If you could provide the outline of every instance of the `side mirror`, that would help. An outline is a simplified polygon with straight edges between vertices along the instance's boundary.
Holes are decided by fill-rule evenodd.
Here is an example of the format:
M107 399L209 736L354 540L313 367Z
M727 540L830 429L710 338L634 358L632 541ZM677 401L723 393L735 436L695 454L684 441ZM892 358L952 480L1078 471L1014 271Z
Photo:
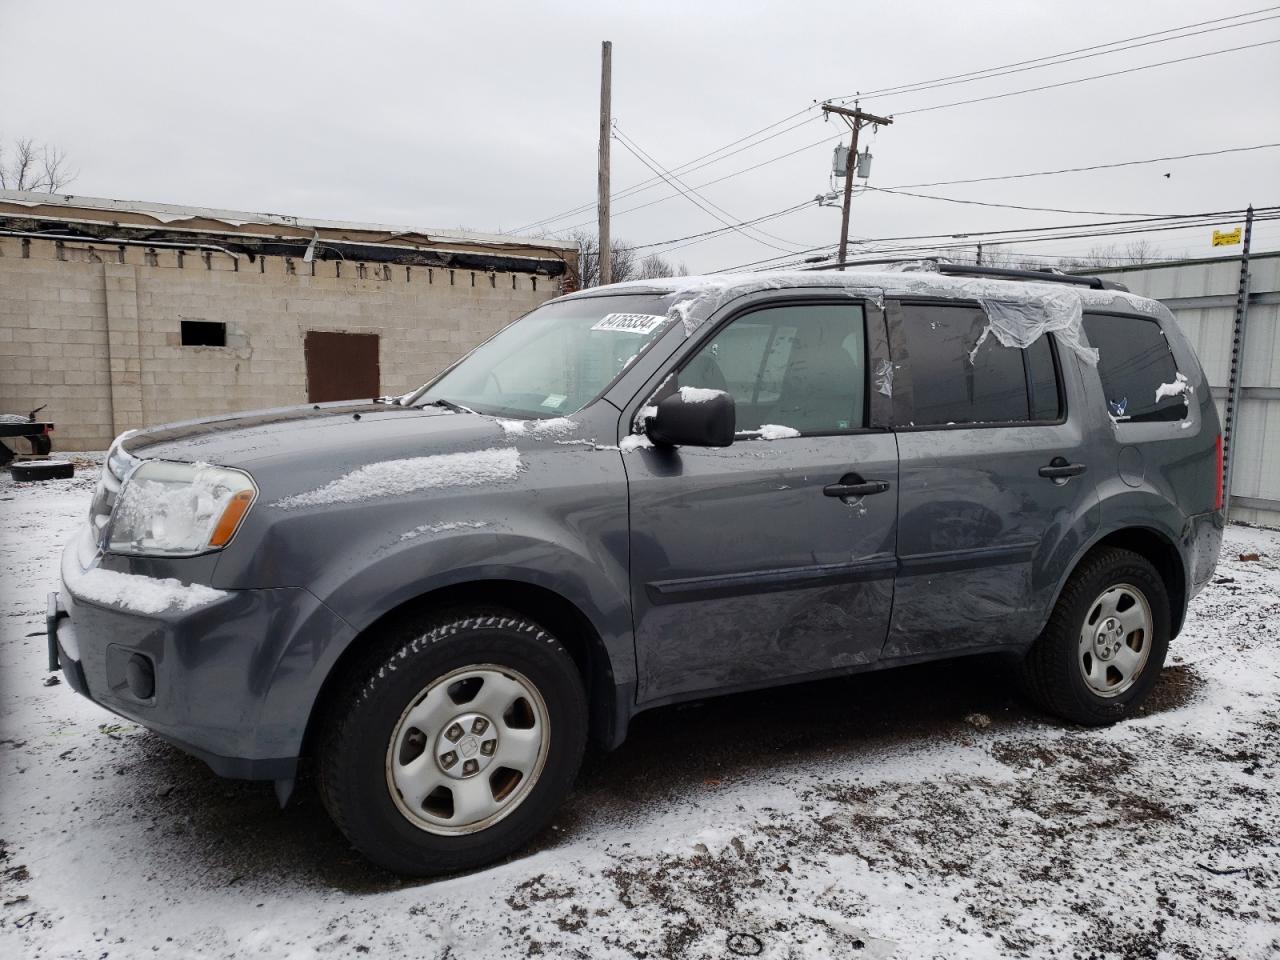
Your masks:
M656 404L656 414L648 418L646 433L655 444L669 446L727 447L734 442L736 422L735 405L731 396L724 391L689 387L684 387Z

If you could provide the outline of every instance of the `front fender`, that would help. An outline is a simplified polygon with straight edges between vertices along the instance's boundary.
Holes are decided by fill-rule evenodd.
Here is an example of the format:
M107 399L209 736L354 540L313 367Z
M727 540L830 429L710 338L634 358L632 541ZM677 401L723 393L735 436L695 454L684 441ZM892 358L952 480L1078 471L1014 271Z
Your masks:
M462 584L494 582L494 603L502 604L501 582L512 581L542 587L566 599L584 615L603 640L619 679L629 679L635 668L630 648L631 619L626 568L614 558L591 553L578 544L557 543L514 532L486 532L482 527L444 537L422 544L401 546L358 568L354 575L340 581L332 577L315 584L318 595L359 633L402 605L437 590Z

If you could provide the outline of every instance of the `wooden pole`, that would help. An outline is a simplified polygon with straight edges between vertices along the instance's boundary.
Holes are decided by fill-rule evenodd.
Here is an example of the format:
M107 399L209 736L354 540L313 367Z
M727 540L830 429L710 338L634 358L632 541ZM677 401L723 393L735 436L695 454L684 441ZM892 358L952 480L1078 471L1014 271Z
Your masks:
M850 126L852 134L843 199L841 230L838 261L840 270L844 269L847 257L847 253L853 180L857 155L858 134L861 126L868 123L879 125L892 125L893 119L867 113L857 108L851 109L827 104L822 107L825 114L836 114L842 116Z
M851 144L847 160L847 166L843 197L840 240L838 261L842 272L846 266L853 180L856 170L859 122L855 119L851 125L852 132Z
M598 281L601 286L612 283L610 223L610 151L611 129L611 41L602 41L602 64L600 98L600 119L598 175Z

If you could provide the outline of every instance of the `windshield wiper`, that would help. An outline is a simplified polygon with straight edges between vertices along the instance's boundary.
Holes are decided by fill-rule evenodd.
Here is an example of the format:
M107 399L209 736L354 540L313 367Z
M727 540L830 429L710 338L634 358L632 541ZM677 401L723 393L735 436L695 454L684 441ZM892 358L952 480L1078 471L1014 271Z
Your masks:
M438 406L443 407L457 413L476 413L472 409L443 398L439 398L428 402L424 406Z

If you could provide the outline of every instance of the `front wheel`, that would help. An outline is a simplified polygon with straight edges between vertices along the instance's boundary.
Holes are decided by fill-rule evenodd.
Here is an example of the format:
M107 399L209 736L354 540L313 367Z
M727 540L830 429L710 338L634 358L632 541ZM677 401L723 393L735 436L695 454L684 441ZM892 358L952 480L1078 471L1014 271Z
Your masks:
M422 876L474 868L513 853L546 825L573 784L585 745L586 701L576 665L558 640L531 620L495 611L445 616L395 629L371 650L330 705L319 753L321 795L331 816L353 845L373 861L398 873Z
M1071 576L1044 630L1022 664L1023 687L1040 707L1067 720L1089 725L1105 725L1130 716L1151 692L1163 666L1171 635L1170 601L1162 578L1149 561L1132 551L1106 547L1089 556Z

